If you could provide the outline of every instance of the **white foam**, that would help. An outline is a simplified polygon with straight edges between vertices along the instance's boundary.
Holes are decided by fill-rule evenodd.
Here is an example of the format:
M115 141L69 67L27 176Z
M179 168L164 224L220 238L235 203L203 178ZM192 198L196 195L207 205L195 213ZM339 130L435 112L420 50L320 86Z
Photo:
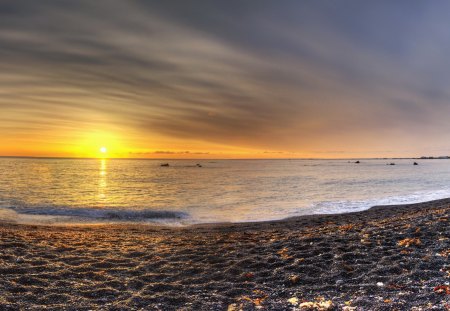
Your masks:
M361 211L367 210L374 206L393 205L409 204L418 203L441 199L450 197L450 191L446 189L447 190L426 191L416 192L408 195L400 196L392 196L381 198L377 198L365 200L354 200L324 201L313 204L312 208L313 214L336 214Z

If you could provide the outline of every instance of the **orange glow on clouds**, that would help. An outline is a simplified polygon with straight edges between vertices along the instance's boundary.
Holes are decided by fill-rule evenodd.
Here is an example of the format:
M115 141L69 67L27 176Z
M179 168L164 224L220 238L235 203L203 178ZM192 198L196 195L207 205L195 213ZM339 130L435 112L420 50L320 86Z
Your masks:
M434 30L450 26L448 14L450 3L414 5L402 6L397 4L354 1L345 6L335 5L333 1L294 1L281 4L268 1L251 8L249 3L225 1L217 8L213 1L199 9L198 5L174 5L165 1L95 1L79 0L75 6L63 1L11 1L0 12L1 27L0 34L0 156L148 158L294 158L407 157L450 154L449 90L450 72L445 66L450 45L447 32ZM419 24L423 31L409 31ZM236 24L236 11L242 16Z

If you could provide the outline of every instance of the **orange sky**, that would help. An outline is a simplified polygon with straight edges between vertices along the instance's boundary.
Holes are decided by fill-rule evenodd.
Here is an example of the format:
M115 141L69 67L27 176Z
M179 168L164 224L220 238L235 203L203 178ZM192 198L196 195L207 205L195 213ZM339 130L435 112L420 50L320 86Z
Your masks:
M75 6L62 2L50 4L34 1L25 4L19 1L0 9L0 156L100 157L99 148L107 147L107 157L192 158L311 158L407 157L450 154L450 104L450 64L447 59L450 48L448 32L440 31L450 24L445 8L417 3L405 6L395 3L363 3L349 0L345 7L326 1L276 3L269 1L259 1L257 6L251 3L206 1L200 6L183 3L110 1L106 3L81 0Z

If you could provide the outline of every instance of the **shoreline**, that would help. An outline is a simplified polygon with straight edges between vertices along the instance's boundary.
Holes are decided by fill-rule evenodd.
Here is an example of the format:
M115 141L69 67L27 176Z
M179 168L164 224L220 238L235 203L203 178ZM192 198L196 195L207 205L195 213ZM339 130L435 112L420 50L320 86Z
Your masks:
M358 211L339 213L313 214L307 215L293 216L279 219L255 221L235 222L222 222L198 223L183 225L169 225L162 223L121 222L100 223L81 223L73 222L61 223L57 222L51 223L23 223L11 221L6 221L0 220L0 226L6 225L29 226L35 227L80 228L88 227L107 228L124 227L158 229L171 229L175 230L180 229L187 229L185 230L200 228L228 227L229 226L234 228L237 226L257 226L261 224L292 222L300 221L304 219L313 220L318 220L322 218L337 217L365 213L373 213L373 211L394 209L396 209L390 212L395 213L408 209L408 210L422 207L422 205L450 204L450 197L415 203L400 204L378 205L372 206L367 209Z
M376 206L364 211L350 213L301 216L273 221L238 223L204 224L180 227L137 225L99 225L77 226L0 224L0 310L30 309L77 310L99 309L104 310L144 309L155 310L255 310L261 307L270 310L288 310L321 307L325 310L392 310L396 309L445 310L450 303L450 295L446 292L450 276L449 258L450 254L450 198L420 203L401 205Z

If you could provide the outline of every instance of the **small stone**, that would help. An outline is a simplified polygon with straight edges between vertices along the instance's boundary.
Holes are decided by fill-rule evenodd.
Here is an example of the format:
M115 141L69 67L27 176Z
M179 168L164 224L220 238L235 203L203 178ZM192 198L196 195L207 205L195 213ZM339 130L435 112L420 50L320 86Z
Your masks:
M299 282L300 278L298 275L291 275L289 278L290 283L293 284L297 284Z
M294 306L297 306L299 302L299 301L297 297L293 297L289 299L288 298L288 302Z
M384 285L385 284L381 282L377 282L376 286L377 285L379 287L383 287Z
M227 311L238 311L239 309L237 305L238 304L232 303L234 304L230 304L227 309Z

